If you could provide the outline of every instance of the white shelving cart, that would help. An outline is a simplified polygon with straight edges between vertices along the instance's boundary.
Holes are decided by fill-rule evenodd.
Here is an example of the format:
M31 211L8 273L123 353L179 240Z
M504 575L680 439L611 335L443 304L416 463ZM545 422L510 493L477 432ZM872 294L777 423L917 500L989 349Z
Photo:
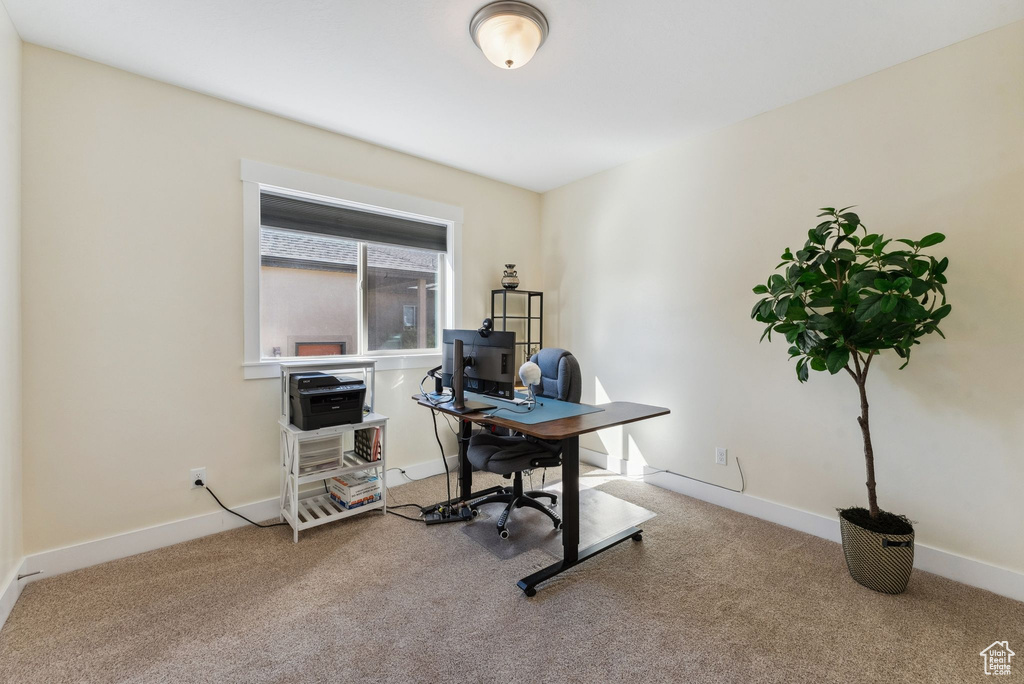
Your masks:
M296 543L300 531L377 509L386 514L386 499L387 417L373 411L375 399L375 361L365 361L295 362L281 364L281 415L279 419L281 464L280 518L291 525ZM291 374L312 371L349 376L361 374L367 388L369 413L364 413L362 423L346 424L305 431L292 424L289 385ZM303 486L359 471L375 471L381 485L381 499L348 510L332 499L323 487L303 490ZM378 460L366 460L356 453L356 432L378 429L380 456Z

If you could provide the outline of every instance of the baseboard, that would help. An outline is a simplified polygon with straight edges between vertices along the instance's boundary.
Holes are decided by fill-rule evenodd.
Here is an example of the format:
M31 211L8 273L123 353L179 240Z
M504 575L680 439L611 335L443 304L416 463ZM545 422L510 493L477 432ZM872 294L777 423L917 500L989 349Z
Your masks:
M24 560L13 568L0 586L0 628L1 630L11 612L21 593L22 588L25 582L17 578L24 573Z
M428 461L406 466L401 469L404 473L394 468L389 468L388 481L388 486L393 487L432 476L445 473L445 468L439 457ZM454 473L458 466L458 454L447 456L449 472Z
M645 467L642 474L645 482L720 506L838 543L841 541L838 518L827 517L756 497L723 489L674 474L661 472ZM915 568L1020 601L1024 601L1024 574L918 543L915 546ZM580 449L582 461L616 472L631 474L635 467L623 460L586 449Z
M109 561L164 547L247 525L245 521L224 511L218 511L123 533L100 539L33 554L26 558L20 574L39 572L14 585L19 585ZM438 457L429 461L404 467L405 475L397 470L390 470L388 477L388 487L397 487L412 481L443 473L445 467ZM268 499L232 508L250 519L259 521L274 518L278 515L279 497ZM457 468L458 458L457 455L448 457L449 469ZM0 604L0 612L5 604ZM6 601L7 592L3 596Z

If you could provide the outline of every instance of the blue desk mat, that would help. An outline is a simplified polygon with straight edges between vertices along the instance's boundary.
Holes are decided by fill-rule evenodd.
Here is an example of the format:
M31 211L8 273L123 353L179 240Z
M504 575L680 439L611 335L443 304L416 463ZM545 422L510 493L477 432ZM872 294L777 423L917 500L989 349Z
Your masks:
M523 406L501 401L488 396L466 391L466 398L497 406L497 408L482 410L483 413L531 425L602 411L603 409L588 405L561 401L539 396L535 407L529 410ZM525 394L517 393L517 397L525 398Z

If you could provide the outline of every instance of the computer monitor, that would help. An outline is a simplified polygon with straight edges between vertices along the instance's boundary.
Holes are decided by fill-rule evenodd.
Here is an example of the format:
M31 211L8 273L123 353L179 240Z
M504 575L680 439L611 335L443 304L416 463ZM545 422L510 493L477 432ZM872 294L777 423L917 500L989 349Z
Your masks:
M513 400L516 373L515 362L515 332L491 331L485 336L478 330L458 330L444 329L443 334L442 365L442 385L456 390L454 374L457 368L455 354L456 341L462 343L464 361L463 390Z

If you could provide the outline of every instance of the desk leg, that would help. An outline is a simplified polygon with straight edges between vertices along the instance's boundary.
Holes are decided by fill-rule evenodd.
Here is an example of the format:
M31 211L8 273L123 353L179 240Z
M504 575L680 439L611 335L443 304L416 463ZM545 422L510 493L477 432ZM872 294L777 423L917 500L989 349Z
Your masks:
M562 478L563 562L575 563L578 559L579 545L579 437L573 437L563 441L562 464Z
M563 559L519 581L517 585L528 597L536 595L537 585L628 539L638 541L642 540L642 530L636 527L631 527L609 538L583 549L579 549L579 437L573 437L563 441L562 470L562 481Z
M469 441L472 434L472 424L468 421L464 419L460 421L460 436L459 451L460 473L460 488L459 493L461 500L466 501L470 499L472 495L472 466L469 461L468 456Z

